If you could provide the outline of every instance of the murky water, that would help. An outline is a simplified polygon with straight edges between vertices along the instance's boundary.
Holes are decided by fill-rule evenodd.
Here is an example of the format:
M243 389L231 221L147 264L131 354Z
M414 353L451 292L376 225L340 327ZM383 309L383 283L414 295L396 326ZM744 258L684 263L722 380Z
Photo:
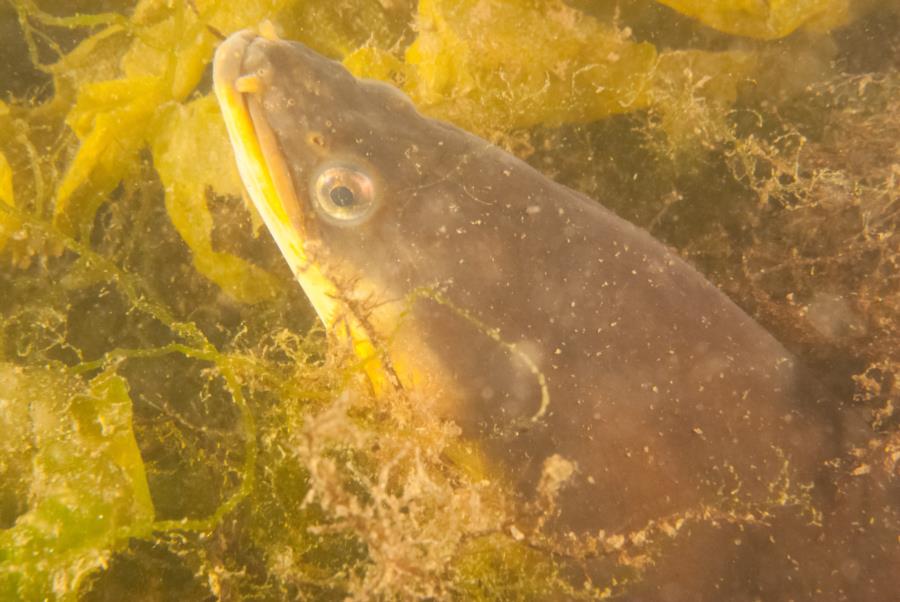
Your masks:
M790 12L729 14L715 2L359 2L345 7L326 2L134 3L11 2L0 10L0 335L0 599L320 599L413 597L499 599L809 599L888 600L896 590L900 555L898 369L900 112L900 10L888 3L809 0ZM211 91L210 61L221 36L268 19L281 35L342 61L357 75L388 80L408 93L421 111L483 136L521 157L549 177L587 195L669 244L793 352L828 389L840 414L859 417L815 491L830 491L836 505L820 505L790 495L754 514L726 505L692 508L646 525L610 529L565 550L519 520L530 511L472 441L462 441L454 425L423 410L423 392L373 393L365 372L344 344L324 336L313 311L258 216L244 201L223 123ZM675 569L705 566L699 581Z

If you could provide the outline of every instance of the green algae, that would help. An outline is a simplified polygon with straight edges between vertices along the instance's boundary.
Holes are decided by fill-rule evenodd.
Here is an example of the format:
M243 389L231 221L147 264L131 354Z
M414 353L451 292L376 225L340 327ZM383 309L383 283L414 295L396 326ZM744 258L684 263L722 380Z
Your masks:
M13 187L13 174L12 169L5 155L0 152L0 202L15 208L15 199ZM0 252L4 248L11 232L17 229L17 225L12 217L5 213L0 218Z
M439 0L420 1L416 18L416 36L400 58L394 51L363 46L345 58L345 63L356 75L397 82L424 112L496 140L516 129L596 121L616 114L633 112L651 107L664 81L687 87L683 52L659 53L652 44L635 40L630 29L615 22L603 22L578 12L560 0L476 2L446 2ZM692 50L693 81L713 77L717 84L708 86L702 94L727 104L734 101L734 85L753 74L745 65L753 60L748 57L741 61L731 58L740 53L712 53L704 60L702 50ZM738 69L723 68L722 60L739 65Z
M632 111L646 105L648 81L657 51L649 44L630 41L627 32L589 18L579 18L578 13L561 2L499 2L490 4L466 3L436 1L419 3L417 39L406 49L405 61L416 74L405 87L415 101L437 116L459 123L468 129L495 129L502 123L509 127L529 127L534 125L592 121L615 113ZM476 127L476 117L487 120L487 126ZM521 36L522 28L530 32L529 36Z
M89 573L106 565L110 556L124 545L128 537L147 533L153 520L154 510L140 452L135 440L131 422L132 403L124 379L113 374L101 374L87 383L52 368L24 370L10 364L0 366L0 384L10 397L3 397L4 432L17 437L5 443L5 457L29 456L28 462L20 462L20 474L4 474L4 481L29 484L28 510L19 516L14 525L0 533L0 596L4 599L75 599L80 585Z
M172 104L157 117L168 126L154 138L151 144L155 168L166 191L166 209L174 226L194 254L194 264L198 271L220 285L226 293L245 303L254 303L275 296L279 283L267 272L231 253L216 251L212 243L213 219L205 201L208 192L218 195L240 195L240 184L235 179L236 174L227 156L222 154L222 149L227 147L227 137L214 97L207 96L182 104ZM184 157L192 157L191 161L184 161Z
M847 0L772 0L765 2L759 2L755 0L659 0L661 3L692 17L711 27L730 34L763 39L773 39L785 37L802 26L826 31L846 23L849 17L851 3Z
M606 534L611 566L608 582L584 584L566 560L518 542L509 500L488 484L448 426L415 412L415 398L374 399L348 353L311 328L312 313L266 236L255 236L254 217L243 204L223 126L209 91L208 63L220 35L270 19L281 34L342 60L359 75L384 79L402 87L424 111L501 142L558 179L587 192L674 245L813 363L840 359L838 391L872 413L876 434L846 472L891 480L897 478L898 275L896 161L898 78L895 65L873 64L857 74L822 66L865 54L842 44L841 24L865 30L875 20L897 19L896 11L849 10L844 2L664 2L678 11L663 13L685 33L659 44L632 1L617 16L553 0L458 2L354 2L352 9L332 2L143 2L127 13L86 1L77 14L61 3L14 2L27 64L53 85L0 105L0 357L2 367L0 597L91 599L142 588L154 599L210 596L259 599L401 597L508 599L603 597L627 592L649 559L665 553L665 544L643 544L636 533ZM896 534L896 518L888 511L877 518L889 543ZM845 141L863 152L846 162ZM896 44L893 40L869 40L869 47ZM792 35L777 46L760 41Z

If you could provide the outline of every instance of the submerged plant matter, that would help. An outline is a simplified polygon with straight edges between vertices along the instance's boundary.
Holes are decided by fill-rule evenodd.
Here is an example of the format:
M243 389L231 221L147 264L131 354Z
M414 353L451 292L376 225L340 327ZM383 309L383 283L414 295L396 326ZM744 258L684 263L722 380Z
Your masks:
M228 2L13 1L0 7L4 93L0 114L0 598L106 599L140 587L148 599L411 596L476 598L599 597L626 593L685 522L729 520L711 510L642 531L600 534L592 544L612 559L608 582L572 583L565 559L525 545L511 522L512 504L487 478L477 451L458 441L454 427L416 410L415 398L374 396L348 350L328 344L294 280L243 199L225 131L209 89L209 63L220 35L270 20L281 34L342 60L358 75L388 80L406 91L422 111L501 143L559 181L585 192L676 247L818 371L843 400L864 410L873 434L842 467L846 486L896 491L900 474L898 406L900 295L898 178L900 174L900 11L877 3L824 0L793 2L590 1L530 0L351 2L272 0ZM897 545L897 506L871 515L863 526L885 550Z

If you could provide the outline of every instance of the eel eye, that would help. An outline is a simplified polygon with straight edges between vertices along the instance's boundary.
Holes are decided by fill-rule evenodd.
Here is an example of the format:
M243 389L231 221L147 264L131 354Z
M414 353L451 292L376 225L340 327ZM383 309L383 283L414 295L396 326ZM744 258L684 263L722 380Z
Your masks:
M376 192L372 178L362 169L354 165L343 163L322 165L316 172L311 183L311 193L317 210L328 221L337 225L356 225L365 220L372 212L376 204Z

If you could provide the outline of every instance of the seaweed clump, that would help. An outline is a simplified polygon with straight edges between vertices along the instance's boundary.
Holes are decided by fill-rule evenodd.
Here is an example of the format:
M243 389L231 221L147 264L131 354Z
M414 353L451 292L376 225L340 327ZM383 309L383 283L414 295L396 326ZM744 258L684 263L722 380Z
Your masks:
M150 599L346 597L597 598L627 592L652 558L636 539L606 542L617 564L607 583L573 583L565 559L525 546L511 527L512 503L491 484L452 426L416 412L415 399L374 397L351 353L316 329L312 313L241 194L224 129L209 89L209 64L218 36L271 19L283 34L342 60L359 75L385 79L405 89L421 109L505 145L552 176L595 197L678 248L818 370L848 404L865 410L874 434L843 469L851 484L870 483L891 492L900 474L898 325L900 318L897 175L900 120L898 65L883 57L900 55L900 13L889 7L832 0L762 3L736 13L731 2L595 2L529 1L354 3L353 11L324 1L166 2L80 2L76 13L68 3L16 0L0 11L4 31L13 31L2 67L10 86L0 107L0 573L0 598L104 599L139 589ZM886 549L896 543L898 518L888 505L868 523Z

